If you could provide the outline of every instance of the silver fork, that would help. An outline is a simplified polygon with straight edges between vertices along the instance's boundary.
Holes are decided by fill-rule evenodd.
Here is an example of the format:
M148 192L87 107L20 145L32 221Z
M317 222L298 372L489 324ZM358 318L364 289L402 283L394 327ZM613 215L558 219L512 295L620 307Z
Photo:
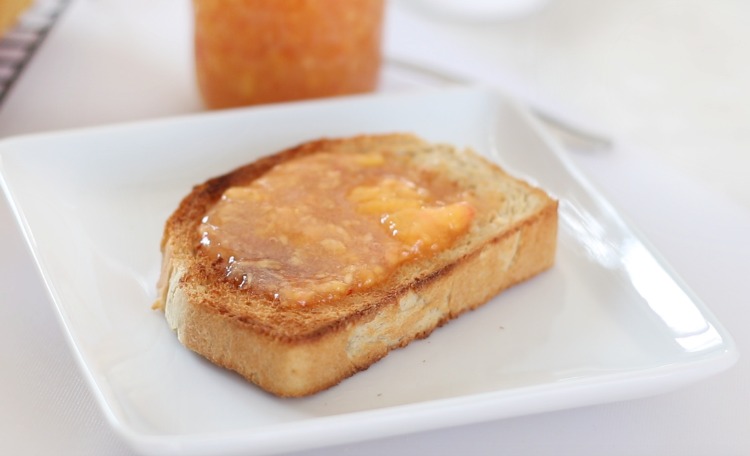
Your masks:
M534 106L527 106L531 113L554 133L562 141L573 149L587 151L601 151L613 149L613 141L604 135L581 126ZM464 85L471 82L469 79L450 72L395 57L389 56L385 60L388 65L395 68L429 76L449 84L457 84Z

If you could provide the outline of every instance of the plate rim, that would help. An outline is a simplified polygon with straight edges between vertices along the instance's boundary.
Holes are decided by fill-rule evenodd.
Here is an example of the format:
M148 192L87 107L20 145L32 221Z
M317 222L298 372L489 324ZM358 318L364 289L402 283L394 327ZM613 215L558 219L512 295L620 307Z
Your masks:
M392 94L362 95L334 99L293 102L258 108L240 108L216 112L192 113L170 117L7 137L0 140L0 184L42 280L68 344L81 371L111 427L135 448L147 454L164 454L177 451L181 454L204 454L216 449L217 441L231 442L222 449L239 452L254 449L267 453L307 449L384 437L548 411L612 402L608 400L577 401L574 406L544 407L536 412L504 414L500 411L484 412L483 418L445 418L405 429L400 429L393 424L378 427L382 431L378 435L357 433L347 439L332 441L317 440L314 444L309 440L282 448L272 439L289 434L289 427L303 433L314 432L319 425L333 422L353 429L364 421L384 414L425 413L424 409L466 407L467 400L495 406L514 395L556 396L560 393L560 382L553 388L548 384L519 387L453 397L312 418L306 420L258 426L251 429L189 434L145 433L137 430L111 406L116 399L96 376L76 342L73 328L60 297L56 293L50 273L40 257L31 226L6 175L3 159L6 146L31 141L65 138L71 135L105 134L120 130L158 127L172 122L198 122L202 119L241 115L249 109L260 111L270 109L295 109L299 106L313 106L343 102L364 101L385 97L409 99L424 93L460 92L473 93L479 92L504 99L521 116L570 175L590 195L609 207L655 258L660 266L687 294L703 316L714 325L722 337L723 350L717 350L708 355L670 365L651 367L569 382L569 388L594 385L607 390L626 381L660 378L662 387L670 380L665 388L670 390L716 374L732 367L740 356L733 339L709 308L673 269L661 254L623 213L580 171L566 154L564 148L524 104L493 88L475 85L467 85L450 88L432 88L415 92ZM654 395L647 392L614 399L619 400ZM273 436L259 439L257 435L270 432Z

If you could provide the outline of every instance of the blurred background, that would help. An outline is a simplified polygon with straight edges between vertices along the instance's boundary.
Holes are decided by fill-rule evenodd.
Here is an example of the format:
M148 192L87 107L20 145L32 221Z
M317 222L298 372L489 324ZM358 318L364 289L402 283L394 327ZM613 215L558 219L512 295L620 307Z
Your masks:
M744 166L729 166L725 157L742 158L750 148L750 7L744 0L511 0L494 2L482 0L389 0L384 35L385 57L393 56L503 87L511 94L528 99L600 130L632 150L655 155L708 183L750 209L750 185L745 185ZM163 0L73 0L35 59L0 107L0 137L37 130L65 128L202 110L193 75L191 8L189 1ZM74 104L80 107L63 116L53 114ZM61 0L39 0L48 9ZM123 106L116 111L108 108L115 104ZM37 79L48 78L41 86Z

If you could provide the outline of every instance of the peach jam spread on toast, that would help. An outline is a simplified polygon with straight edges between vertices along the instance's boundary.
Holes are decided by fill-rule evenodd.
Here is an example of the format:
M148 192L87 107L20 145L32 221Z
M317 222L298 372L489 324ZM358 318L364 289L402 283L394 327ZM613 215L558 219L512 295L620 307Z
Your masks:
M200 247L212 258L218 258L226 268L226 276L241 288L282 302L306 305L333 301L357 291L365 290L383 282L400 264L445 250L469 230L475 211L471 195L441 173L410 165L407 158L389 152L346 154L320 152L282 163L247 185L228 188L203 219L199 227L201 239Z

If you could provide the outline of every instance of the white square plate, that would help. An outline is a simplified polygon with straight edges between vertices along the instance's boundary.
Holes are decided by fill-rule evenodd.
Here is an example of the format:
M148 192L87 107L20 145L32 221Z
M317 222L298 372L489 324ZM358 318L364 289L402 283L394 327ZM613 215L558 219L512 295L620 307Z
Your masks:
M456 88L405 94L356 97L235 110L133 124L15 138L0 142L0 172L3 184L80 364L114 428L139 451L151 454L255 454L288 451L656 394L708 376L730 367L738 357L733 341L707 309L573 168L556 144L523 108L493 91L479 88ZM269 153L315 138L393 131L413 132L427 139L472 147L553 193L561 201L558 261L553 269L502 294L487 305L456 320L331 389L307 399L283 400L267 395L230 372L217 368L180 346L160 313L151 310L160 262L159 244L164 221L193 185Z

